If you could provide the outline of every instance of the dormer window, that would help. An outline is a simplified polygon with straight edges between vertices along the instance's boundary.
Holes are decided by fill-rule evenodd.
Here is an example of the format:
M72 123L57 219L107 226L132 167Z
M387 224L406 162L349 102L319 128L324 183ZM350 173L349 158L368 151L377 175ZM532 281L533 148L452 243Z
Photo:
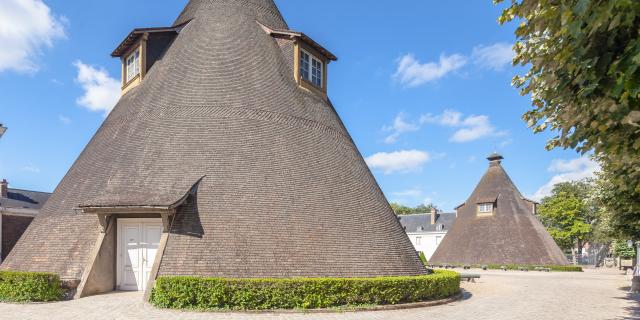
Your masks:
M493 210L493 204L491 203L481 203L483 204L479 204L479 207L478 212L483 213L491 213Z
M304 80L309 82L319 88L323 88L323 82L324 64L321 60L304 50L300 50L300 77Z
M275 38L276 42L287 56L288 55L293 51L293 57L288 56L286 57L288 61L292 62L291 66L293 70L293 77L300 88L304 90L312 93L326 100L327 98L327 86L328 64L332 61L337 61L337 57L326 49L303 33L287 30L274 29L258 22L265 32Z
M134 78L140 74L140 50L136 49L135 51L126 58L126 83L128 83L134 79Z
M122 62L122 94L126 93L141 83L157 61L161 60L166 51L171 45L178 34L186 25L175 26L177 27L134 29L113 52L111 56L120 58Z

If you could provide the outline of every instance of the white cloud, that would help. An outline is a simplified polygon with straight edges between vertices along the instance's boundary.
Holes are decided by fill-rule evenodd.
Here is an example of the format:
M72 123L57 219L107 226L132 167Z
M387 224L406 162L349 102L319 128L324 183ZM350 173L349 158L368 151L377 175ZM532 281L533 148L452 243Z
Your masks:
M369 167L373 169L380 169L386 174L390 174L396 172L404 173L422 170L423 165L427 163L430 159L429 153L417 150L403 150L389 153L383 152L375 154L366 158L366 161Z
M107 71L102 68L98 68L85 64L77 60L74 64L78 70L78 74L76 80L82 87L85 91L83 96L77 99L77 103L81 106L85 107L92 111L101 111L107 114L112 110L120 98L121 92L121 85L119 80L110 77Z
M385 138L385 143L390 144L394 143L397 141L401 134L408 132L412 132L417 131L421 128L417 123L406 122L404 113L399 113L395 118L392 126L387 126L383 127L383 131L391 132L392 133Z
M417 198L422 196L422 190L421 190L417 188L412 188L414 189L409 189L401 191L393 192L391 194L392 196L397 197L406 197Z
M467 60L464 56L457 54L449 55L449 56L442 54L438 62L430 62L422 63L415 58L413 54L406 54L398 60L397 70L393 77L403 85L407 87L416 87L442 78L449 73L457 70L464 66L467 62Z
M37 58L41 53L43 48L52 47L54 40L65 37L64 25L66 18L53 16L49 7L40 0L1 0L0 5L0 43L2 47L0 51L0 72L7 70L13 70L19 72L34 72L38 70Z
M39 173L42 171L37 166L31 165L27 165L29 166L22 167L21 170L26 172L35 173Z
M582 180L583 179L593 177L595 172L599 171L600 168L598 164L589 158L589 156L583 156L579 158L571 160L563 160L559 159L553 160L548 170L551 172L556 173L546 184L541 187L530 197L535 200L539 201L543 198L550 195L555 185L559 183L565 182Z
M487 46L480 45L473 48L472 54L472 58L475 64L485 68L497 71L502 71L507 66L511 64L515 54L511 44L503 43L495 43L495 44Z
M461 143L468 142L491 136L504 136L508 134L506 131L499 131L491 124L488 116L484 115L471 115L466 117L460 112L452 110L446 110L440 115L433 115L429 114L421 116L420 121L421 124L435 123L444 126L458 128L458 129L450 138L451 142Z
M60 122L66 125L68 125L73 121L70 118L62 115L59 115L58 118Z

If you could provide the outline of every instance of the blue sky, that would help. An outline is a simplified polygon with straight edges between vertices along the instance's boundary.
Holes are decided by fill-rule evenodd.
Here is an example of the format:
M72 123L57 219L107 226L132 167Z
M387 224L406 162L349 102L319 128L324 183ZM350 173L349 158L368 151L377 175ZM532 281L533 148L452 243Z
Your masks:
M464 5L451 1L348 1L326 0L321 7L307 1L276 0L291 29L304 32L340 57L329 69L329 96L389 200L411 205L431 202L448 211L465 200L487 168L486 155L496 150L505 156L504 166L524 195L537 198L547 193L553 183L590 176L597 166L572 151L556 150L549 152L543 149L550 133L534 135L520 117L530 106L530 98L521 96L510 84L512 76L525 70L510 66L511 46L514 42L513 25L501 26L496 22L501 10L487 1L467 1ZM0 121L10 128L0 142L0 178L7 178L12 187L52 191L73 163L119 96L120 62L109 55L133 27L169 26L188 1L131 1L5 0L0 3L0 42L3 48L0 54Z

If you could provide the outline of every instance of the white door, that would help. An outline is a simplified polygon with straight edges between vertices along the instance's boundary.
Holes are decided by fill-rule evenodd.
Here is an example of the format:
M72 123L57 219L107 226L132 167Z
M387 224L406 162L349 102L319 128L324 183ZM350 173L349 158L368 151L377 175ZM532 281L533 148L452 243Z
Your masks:
M119 290L136 291L145 291L155 259L156 254L162 233L162 223L161 219L118 219L118 268L117 281Z

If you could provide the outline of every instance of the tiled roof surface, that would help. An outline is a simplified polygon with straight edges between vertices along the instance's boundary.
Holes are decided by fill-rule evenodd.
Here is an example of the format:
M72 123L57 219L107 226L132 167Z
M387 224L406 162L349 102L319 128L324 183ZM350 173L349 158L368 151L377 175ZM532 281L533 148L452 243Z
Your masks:
M533 203L525 200L502 166L498 158L493 157L488 169L465 204L458 208L458 217L444 239L431 258L429 262L438 263L495 264L556 265L568 264L566 257L546 230L533 213ZM478 203L492 201L495 199L494 215L477 217L477 209Z
M40 192L8 188L8 198L0 198L0 207L8 208L23 209L40 209L45 203L51 195L50 193Z
M431 213L426 214L404 215L398 217L401 224L406 232L424 232L445 231L449 230L455 221L456 218L455 213L439 213L435 224L431 224ZM439 225L443 226L441 230L436 230Z
M4 269L57 272L64 278L80 278L98 236L98 221L95 216L76 214L73 209L92 199L107 198L106 202L146 203L148 194L163 194L168 190L189 190L193 183L204 176L195 193L177 212L158 274L230 277L343 277L423 274L427 272L358 150L331 103L318 95L298 87L293 77L291 45L266 33L256 21L275 29L288 29L272 0L191 0L175 24L189 22L140 84L124 95L64 178L47 204L2 265Z

